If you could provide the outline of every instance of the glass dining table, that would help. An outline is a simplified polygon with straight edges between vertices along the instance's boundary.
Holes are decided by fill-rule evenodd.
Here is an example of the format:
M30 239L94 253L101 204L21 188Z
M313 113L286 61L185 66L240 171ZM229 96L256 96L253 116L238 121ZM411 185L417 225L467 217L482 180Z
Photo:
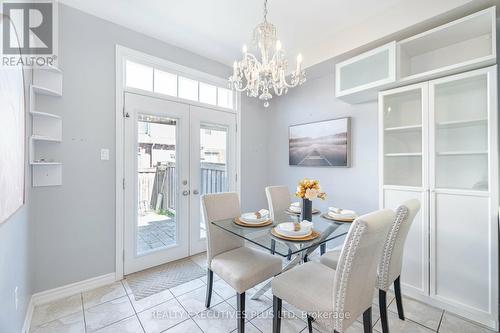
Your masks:
M322 246L323 253L327 242L338 240L341 242L349 230L351 223L336 221L324 218L320 211L312 217L313 229L319 233L319 236L313 240L307 241L295 241L285 240L275 236L271 233L271 229L280 223L287 222L298 222L301 217L288 211L276 213L272 224L264 227L245 227L236 224L232 218L211 222L216 226L259 247L268 251L273 254L288 258L283 268L282 272L290 269L297 265L307 261L309 256L317 249ZM253 295L251 299L257 299L270 289L272 283L268 282Z

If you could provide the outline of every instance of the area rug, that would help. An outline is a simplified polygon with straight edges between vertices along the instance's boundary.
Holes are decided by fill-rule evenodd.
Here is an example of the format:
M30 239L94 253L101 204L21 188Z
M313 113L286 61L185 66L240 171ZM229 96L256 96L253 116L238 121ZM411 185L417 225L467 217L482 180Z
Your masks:
M134 295L136 301L138 301L152 295L202 277L206 275L206 271L197 264L188 258L189 259L183 259L158 266L139 272L128 275L125 278Z

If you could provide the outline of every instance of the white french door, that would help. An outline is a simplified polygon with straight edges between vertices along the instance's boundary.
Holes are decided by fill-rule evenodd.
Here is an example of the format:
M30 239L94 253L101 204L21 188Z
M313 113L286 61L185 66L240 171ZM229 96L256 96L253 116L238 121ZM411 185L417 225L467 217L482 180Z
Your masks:
M190 200L190 221L191 225L190 244L190 253L194 254L206 251L206 230L202 215L200 196L204 194L232 191L236 190L236 167L236 135L236 115L232 113L211 110L206 108L191 106L190 111L190 123L191 129L190 133L191 145L190 176L191 191Z
M205 227L201 213L200 196L206 193L222 192L235 190L236 150L236 114L207 108L191 106L187 104L133 93L125 93L124 162L125 178L124 203L124 275L171 261L186 257L206 250Z

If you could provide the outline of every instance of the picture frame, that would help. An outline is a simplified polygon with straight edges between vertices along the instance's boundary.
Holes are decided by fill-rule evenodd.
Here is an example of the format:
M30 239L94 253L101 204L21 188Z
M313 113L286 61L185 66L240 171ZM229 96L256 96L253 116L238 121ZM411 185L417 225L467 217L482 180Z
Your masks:
M293 125L289 126L289 166L295 166L318 167L351 167L351 117L344 117L342 118L332 119Z

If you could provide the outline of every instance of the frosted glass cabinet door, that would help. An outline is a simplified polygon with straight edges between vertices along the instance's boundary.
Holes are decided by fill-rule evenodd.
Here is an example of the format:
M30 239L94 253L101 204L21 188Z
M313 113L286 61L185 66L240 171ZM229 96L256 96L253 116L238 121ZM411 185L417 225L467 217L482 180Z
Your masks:
M423 165L425 161L425 146L424 142L426 126L422 125L426 124L427 88L427 83L410 86L380 93L380 117L382 136L381 149L383 153L383 177L384 185L424 187Z
M489 175L489 128L488 124L490 109L489 99L490 93L490 72L486 69L466 73L430 82L431 125L431 165L434 165L434 174L431 180L432 187L439 189L451 189L488 191Z

